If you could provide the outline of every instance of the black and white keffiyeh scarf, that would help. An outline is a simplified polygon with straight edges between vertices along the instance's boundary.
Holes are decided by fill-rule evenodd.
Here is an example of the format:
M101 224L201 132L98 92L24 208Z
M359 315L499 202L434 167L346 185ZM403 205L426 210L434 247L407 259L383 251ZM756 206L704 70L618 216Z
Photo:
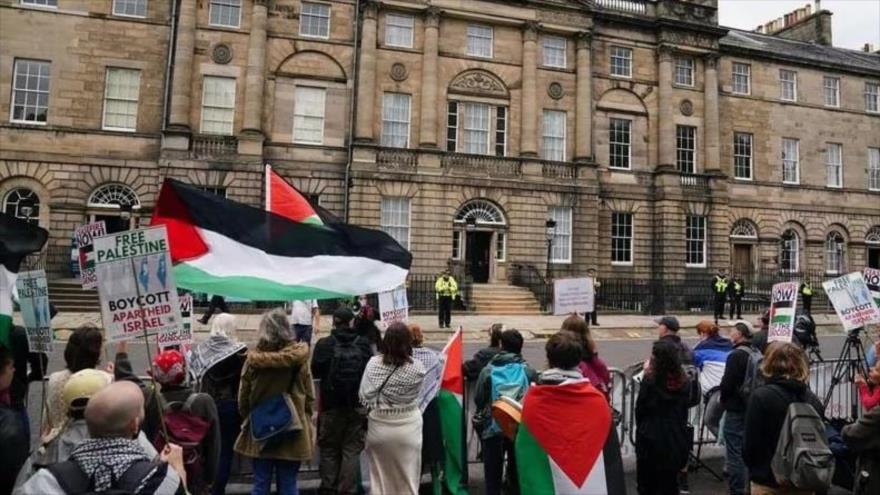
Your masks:
M113 483L118 480L133 463L140 460L150 460L136 440L120 438L99 438L95 439L88 439L75 448L71 455L71 460L75 461L83 471L87 475L94 481L93 489L97 492L105 491L112 487Z

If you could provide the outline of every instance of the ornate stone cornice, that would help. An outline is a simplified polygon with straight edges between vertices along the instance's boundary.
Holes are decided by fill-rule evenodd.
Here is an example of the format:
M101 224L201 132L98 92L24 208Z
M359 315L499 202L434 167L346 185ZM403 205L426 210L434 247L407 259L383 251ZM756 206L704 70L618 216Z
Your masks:
M425 26L428 27L438 27L439 25L440 18L442 14L442 10L437 7L432 6L427 8L424 12Z
M379 2L374 0L365 0L362 5L363 17L370 19L376 19L378 15L379 6Z
M254 5L257 6L268 7L269 3L270 3L269 0L254 0Z
M450 92L484 96L508 98L509 94L507 89L503 82L494 75L486 71L479 69L472 69L464 72L460 74L450 83L449 88Z
M524 41L537 41L538 32L540 31L541 27L540 23L536 21L525 21L523 28L523 33Z
M663 62L666 61L672 61L674 57L675 50L673 46L666 44L662 44L657 47L658 57L659 61Z
M715 53L708 53L702 56L707 69L717 69L717 64L721 54Z
M593 33L590 29L590 31L581 31L576 34L576 49L590 49L593 37Z

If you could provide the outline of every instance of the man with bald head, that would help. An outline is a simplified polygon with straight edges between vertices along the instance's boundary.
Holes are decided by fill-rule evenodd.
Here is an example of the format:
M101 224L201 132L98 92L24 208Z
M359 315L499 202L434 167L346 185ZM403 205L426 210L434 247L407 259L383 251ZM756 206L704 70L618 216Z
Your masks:
M90 437L74 449L69 460L48 467L37 472L18 490L20 494L60 495L90 491L101 492L114 488L138 494L185 494L185 474L181 447L171 444L161 453L158 460L151 460L136 440L144 415L144 402L142 390L133 382L121 381L109 385L91 397L85 411L85 417Z

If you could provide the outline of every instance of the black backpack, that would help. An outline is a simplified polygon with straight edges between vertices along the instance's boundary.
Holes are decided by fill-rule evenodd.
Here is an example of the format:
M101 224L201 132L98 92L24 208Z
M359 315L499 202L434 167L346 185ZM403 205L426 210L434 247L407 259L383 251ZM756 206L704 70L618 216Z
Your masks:
M165 477L163 476L154 476L151 483L147 483L141 491L136 492L147 476L163 463L146 460L140 460L135 462L116 480L112 484L109 490L97 491L93 488L94 480L82 470L75 461L69 460L46 467L54 477L66 495L91 495L95 494L116 495L154 494Z
M358 336L350 341L342 342L334 336L333 356L331 360L327 377L327 390L333 393L339 400L347 402L349 407L358 407L358 393L363 374L368 361L371 356L365 354L358 344L362 337Z

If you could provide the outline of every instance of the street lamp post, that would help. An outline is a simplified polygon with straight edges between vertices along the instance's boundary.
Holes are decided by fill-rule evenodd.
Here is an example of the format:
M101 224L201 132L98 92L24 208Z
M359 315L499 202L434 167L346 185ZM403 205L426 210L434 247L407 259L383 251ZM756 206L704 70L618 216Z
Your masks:
M464 255L465 275L472 275L471 270L470 264L468 261L468 249L472 247L467 245L467 235L465 235L465 239L462 243ZM467 234L476 231L477 218L473 216L470 216L465 219L465 229Z
M546 276L547 280L551 280L551 268L552 270L551 261L553 239L555 235L556 225L556 221L552 219L547 219L545 223L545 236L547 243L547 251L546 272Z

